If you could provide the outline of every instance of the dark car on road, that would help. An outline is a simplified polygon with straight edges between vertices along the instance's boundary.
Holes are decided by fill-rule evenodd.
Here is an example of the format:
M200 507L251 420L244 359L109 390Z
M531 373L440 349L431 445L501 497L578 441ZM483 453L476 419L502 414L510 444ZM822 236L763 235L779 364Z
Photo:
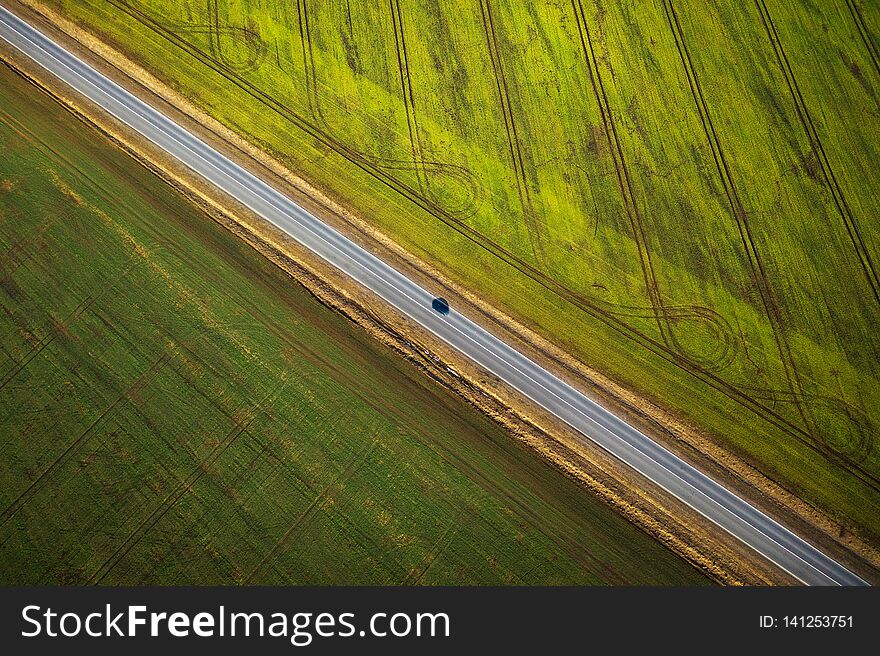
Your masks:
M438 297L433 299L432 304L432 308L439 313L445 315L449 314L450 307L448 302L444 298Z

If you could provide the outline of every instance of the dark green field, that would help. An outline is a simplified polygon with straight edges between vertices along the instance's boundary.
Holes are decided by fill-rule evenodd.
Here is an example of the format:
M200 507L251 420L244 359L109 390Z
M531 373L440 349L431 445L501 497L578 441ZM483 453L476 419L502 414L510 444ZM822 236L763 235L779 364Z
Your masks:
M880 418L880 173L880 3L863 0L558 0L394 0L390 2L234 0L46 0L47 4L111 42L192 100L460 283L550 338L582 361L675 412L797 494L856 529L876 544L880 535L880 451L875 444Z
M517 444L513 438L306 294L297 284L24 81L0 65L0 543L0 584L103 583L409 583L432 584L523 583L706 583L694 569Z

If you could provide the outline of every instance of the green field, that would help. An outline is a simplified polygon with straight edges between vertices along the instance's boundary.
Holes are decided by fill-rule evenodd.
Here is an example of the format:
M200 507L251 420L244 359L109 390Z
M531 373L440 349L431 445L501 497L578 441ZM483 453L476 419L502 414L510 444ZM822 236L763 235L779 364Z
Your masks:
M220 119L449 276L553 340L583 361L685 418L792 490L880 544L880 455L874 440L880 420L880 221L880 4L863 0L647 1L394 0L387 2L244 0L48 0L46 4L95 31Z
M314 299L278 269L5 67L0 65L0 503L0 583L347 583L495 584L604 583L704 584L702 575L524 448L503 430Z

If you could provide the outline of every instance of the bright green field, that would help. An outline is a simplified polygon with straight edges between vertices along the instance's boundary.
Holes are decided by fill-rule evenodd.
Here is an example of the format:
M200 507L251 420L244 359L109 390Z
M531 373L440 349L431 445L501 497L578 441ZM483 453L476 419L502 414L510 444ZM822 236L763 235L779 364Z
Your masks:
M580 583L705 584L701 574L517 443L505 432L316 301L288 277L9 70L0 65L0 568L0 583L320 583L523 584Z
M880 425L880 221L880 4L864 0L636 1L411 0L386 2L243 0L50 0L46 3L103 36L219 118L458 281L562 345L577 357L688 419L793 491L845 521L876 543L880 537L880 451L874 441Z

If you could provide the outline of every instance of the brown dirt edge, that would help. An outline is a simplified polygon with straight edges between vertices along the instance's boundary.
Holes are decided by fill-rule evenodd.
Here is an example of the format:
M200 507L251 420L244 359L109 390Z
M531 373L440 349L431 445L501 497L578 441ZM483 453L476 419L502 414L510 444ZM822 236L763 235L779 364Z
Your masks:
M708 521L612 457L583 441L565 424L476 367L421 328L401 318L374 297L244 207L212 189L140 137L74 94L23 56L4 45L0 55L15 71L45 90L80 119L99 130L148 169L156 173L217 221L285 270L321 302L339 312L408 359L437 382L459 394L564 473L617 508L624 516L720 582L731 584L791 584L793 579L733 540ZM564 351L447 279L333 201L328 193L295 176L277 161L214 120L182 96L99 39L34 0L2 0L6 4L112 78L135 91L196 134L282 190L335 227L420 282L443 287L448 298L531 357L569 381L735 491L825 549L868 580L880 581L880 552L855 531L792 494L672 412L642 398L567 355Z

